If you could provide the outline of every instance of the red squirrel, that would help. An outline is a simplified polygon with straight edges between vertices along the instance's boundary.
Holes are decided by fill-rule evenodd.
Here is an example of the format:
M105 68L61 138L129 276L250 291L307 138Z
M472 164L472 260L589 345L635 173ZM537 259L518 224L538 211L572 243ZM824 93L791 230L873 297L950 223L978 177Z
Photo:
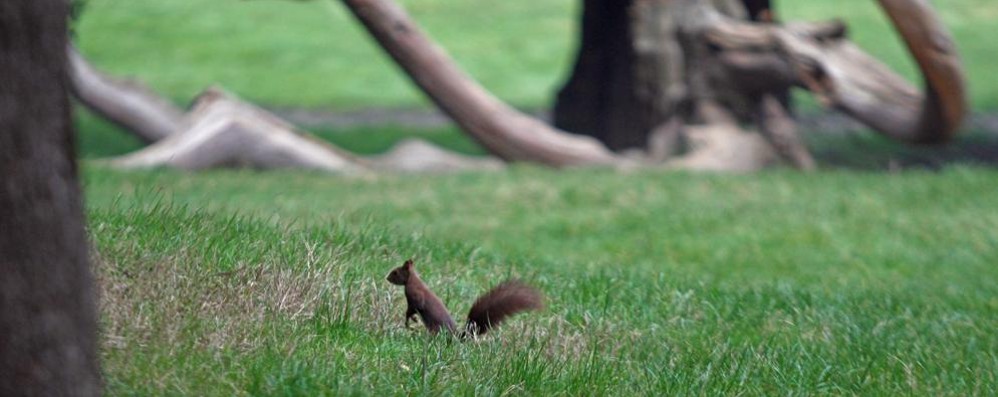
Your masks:
M543 308L543 297L540 292L518 280L512 279L498 285L479 297L472 306L468 314L466 327L458 336L463 338L472 335L483 335L507 318L519 312ZM442 326L452 334L457 335L456 324L441 301L422 281L416 271L411 258L402 265L392 270L386 278L392 284L404 286L407 305L405 316L405 324L407 328L412 317L418 314L430 334L437 334Z

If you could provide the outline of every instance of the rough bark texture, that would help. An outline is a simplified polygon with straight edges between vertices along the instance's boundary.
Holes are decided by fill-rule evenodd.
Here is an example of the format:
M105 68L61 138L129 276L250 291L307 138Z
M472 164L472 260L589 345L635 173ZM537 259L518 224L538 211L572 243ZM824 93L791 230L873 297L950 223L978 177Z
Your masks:
M580 41L575 66L570 77L559 92L554 106L553 117L555 126L567 131L595 137L611 149L645 148L649 143L649 136L656 127L673 117L690 118L695 108L685 105L700 98L723 102L744 120L748 120L753 104L743 91L729 88L736 86L708 46L696 37L696 32L684 35L684 27L704 22L695 20L704 16L690 11L695 8L681 2L662 0L586 0L583 4ZM745 5L737 1L716 1L712 3L720 13L747 19L746 6L754 17L771 19L768 1L747 0ZM785 87L779 97L786 97Z
M915 143L940 143L951 139L959 129L967 109L966 90L962 67L951 36L926 0L879 0L881 7L893 22L924 77L924 93L919 91L880 62L845 39L845 26L838 22L801 24L788 24L783 26L750 24L727 20L711 26L707 32L707 39L726 54L727 65L737 71L792 79L793 83L809 90L828 106L843 111L881 133L898 140Z
M77 181L67 90L69 86L66 68L67 6L63 0L5 0L0 3L0 395L65 395L82 396L99 395L100 387L96 350L96 325L95 292L89 266L79 187Z
M788 108L788 88L795 85L811 90L832 107L844 111L882 133L898 140L919 143L945 142L956 132L966 110L962 71L949 34L926 0L879 0L924 74L926 90L923 95L873 58L845 39L845 26L839 22L778 24L769 0L629 0L625 1L585 0L583 9L580 47L573 74L559 93L554 109L555 125L567 130L595 137L614 150L645 146L663 121L678 118L694 125L710 121L699 118L703 101L723 107L742 124L754 122L776 150L798 167L810 168L809 154L793 130ZM774 99L781 105L779 110L765 98Z

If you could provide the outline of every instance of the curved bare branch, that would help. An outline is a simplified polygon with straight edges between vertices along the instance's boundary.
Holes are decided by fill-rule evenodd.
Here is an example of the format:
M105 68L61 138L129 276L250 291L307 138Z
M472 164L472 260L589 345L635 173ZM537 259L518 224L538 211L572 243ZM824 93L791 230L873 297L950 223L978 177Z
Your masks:
M949 32L941 23L926 0L879 0L914 58L924 78L924 94L878 60L843 38L846 30L840 22L776 25L754 24L728 19L716 24L706 31L706 37L714 45L722 49L720 56L730 67L755 77L749 81L775 86L791 81L810 90L827 105L839 109L881 133L899 140L916 143L940 143L949 139L957 132L967 110L965 81L959 58Z
M340 173L360 173L368 168L357 158L332 146L299 133L290 125L262 110L240 101L218 89L209 89L197 98L182 127L175 133L139 151L111 160L112 165L122 168L170 167L188 170L195 170L226 166L236 166L261 169L294 167Z
M445 52L425 35L401 7L389 0L342 0L381 45L397 62L426 94L465 131L492 153L508 161L527 161L553 166L602 165L618 163L622 160L594 139L559 131L510 107L496 98L465 74Z
M963 71L950 34L937 18L934 12L925 0L879 0L882 7L893 22L922 73L925 87L923 93L888 68L853 44L843 40L822 42L807 39L788 31L778 31L778 36L784 50L790 53L804 85L828 103L887 136L910 143L941 143L951 139L959 129L967 109Z
M444 172L474 170L494 170L502 168L503 163L495 158L466 156L450 152L423 141L411 139L401 143L387 153L370 157L360 157L297 130L290 124L260 108L242 101L218 88L210 88L199 96L181 126L175 133L141 150L107 161L110 165L120 168L168 167L189 170L197 170L221 167L237 167L261 169L286 168L299 168L346 175L362 175L377 171L410 172Z
M919 108L908 108L904 117L882 123L878 130L916 142L931 143L945 141L952 137L961 125L967 110L964 74L951 34L940 21L927 0L878 0L881 6L892 21L918 65L924 77L925 89ZM877 117L862 119L872 125Z
M168 136L180 128L183 118L183 111L139 83L115 78L105 75L88 63L86 59L70 45L67 50L69 59L73 93L79 101L89 109L129 131L147 143L156 142Z

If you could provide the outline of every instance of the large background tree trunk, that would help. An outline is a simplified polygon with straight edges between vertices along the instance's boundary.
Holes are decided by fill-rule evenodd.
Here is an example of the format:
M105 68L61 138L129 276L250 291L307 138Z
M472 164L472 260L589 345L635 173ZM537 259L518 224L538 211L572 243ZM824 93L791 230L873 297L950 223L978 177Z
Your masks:
M564 130L595 137L612 149L618 149L644 145L655 115L640 106L641 102L634 89L636 81L634 66L635 54L631 47L629 36L630 24L627 12L633 0L585 0L582 15L580 44L577 57L572 75L558 94L553 113L554 126Z
M681 73L681 64L670 63L678 54L674 52L678 47L658 37L674 27L659 25L654 12L658 5L653 2L638 0L584 0L578 53L572 74L558 94L553 111L554 126L564 130L594 137L613 150L646 146L649 132L664 121L677 105L668 95L670 87L676 89L674 77Z
M67 93L69 88L66 66L67 6L64 0L5 0L0 3L0 395L67 395L78 396L99 395L100 386L96 349L96 324L95 291L89 265L80 194L74 157L73 138Z
M670 13L683 12L687 7L679 2L664 0L584 0L577 58L570 77L558 93L553 109L553 120L556 127L571 132L595 137L611 149L645 148L654 130L673 117L693 121L699 116L699 102L720 103L742 122L749 121L758 100L727 79L729 75L718 59L711 57L710 49L694 38L687 37ZM715 0L718 10L732 18L772 21L769 0ZM776 95L786 104L786 90Z

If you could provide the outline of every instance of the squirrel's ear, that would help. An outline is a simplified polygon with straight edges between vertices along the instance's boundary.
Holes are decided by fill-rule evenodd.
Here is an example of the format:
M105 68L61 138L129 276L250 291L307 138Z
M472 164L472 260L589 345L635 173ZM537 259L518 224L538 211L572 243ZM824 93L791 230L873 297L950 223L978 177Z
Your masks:
M414 265L414 264L412 259L409 259L405 261L404 265L408 270L408 268L412 268Z

